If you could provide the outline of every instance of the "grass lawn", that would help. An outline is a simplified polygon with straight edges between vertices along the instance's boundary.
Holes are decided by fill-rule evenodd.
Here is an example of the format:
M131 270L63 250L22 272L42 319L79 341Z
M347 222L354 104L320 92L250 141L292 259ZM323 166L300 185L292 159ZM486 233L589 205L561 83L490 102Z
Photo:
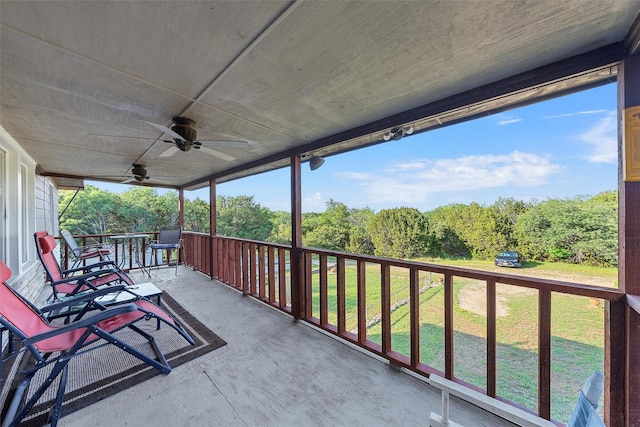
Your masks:
M604 306L593 307L587 298L554 293L552 299L552 418L564 422L568 421L583 383L594 370L603 370L604 326ZM497 288L499 303L503 308L497 320L497 395L532 409L537 409L537 292L499 284ZM474 292L484 290L484 282L456 277L454 281L454 329L455 373L456 377L480 387L486 387L486 316L482 313L464 304ZM438 276L421 273L420 279L421 287L433 283L434 287L424 287L420 299L420 358L422 363L444 371L444 334L443 287L437 285ZM590 284L610 283L613 287L617 273L616 269L600 269L548 263L505 272ZM400 305L392 314L392 349L409 356L410 342L409 314L408 305ZM368 265L366 269L366 301L369 320L380 311L380 266ZM355 331L357 327L356 267L348 264L345 273L347 329ZM391 268L392 304L408 297L408 269ZM329 321L336 325L336 276L329 274ZM491 271L494 263L485 261L446 261L448 265ZM313 315L319 317L319 274L313 274ZM380 343L381 332L379 323L369 326L367 335L370 340ZM481 306L486 303L484 296L479 302Z

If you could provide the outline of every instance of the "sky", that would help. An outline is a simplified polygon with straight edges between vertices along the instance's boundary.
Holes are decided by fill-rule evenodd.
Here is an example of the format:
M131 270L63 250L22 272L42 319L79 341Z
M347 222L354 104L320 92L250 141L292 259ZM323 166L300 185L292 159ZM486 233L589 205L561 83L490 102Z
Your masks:
M375 211L398 207L412 207L424 212L447 204L476 202L488 206L500 198L512 198L525 201L584 196L617 189L617 148L616 83L455 125L410 136L352 152L328 157L322 167L312 172L305 162L302 166L302 212L323 212L329 199L340 202L351 208L370 208ZM253 196L255 202L274 211L290 211L290 169L278 170L217 185L217 196ZM131 187L123 185L87 182L92 185L119 193ZM185 198L208 200L210 190L185 191Z

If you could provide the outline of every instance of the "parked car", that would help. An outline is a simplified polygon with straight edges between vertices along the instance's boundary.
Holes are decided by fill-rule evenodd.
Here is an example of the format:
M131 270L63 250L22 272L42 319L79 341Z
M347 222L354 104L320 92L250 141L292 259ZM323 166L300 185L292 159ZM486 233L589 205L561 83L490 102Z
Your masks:
M513 252L509 251L510 252L500 252L496 257L494 262L496 266L505 267L513 267L518 268L522 266L524 262L523 256L517 252Z

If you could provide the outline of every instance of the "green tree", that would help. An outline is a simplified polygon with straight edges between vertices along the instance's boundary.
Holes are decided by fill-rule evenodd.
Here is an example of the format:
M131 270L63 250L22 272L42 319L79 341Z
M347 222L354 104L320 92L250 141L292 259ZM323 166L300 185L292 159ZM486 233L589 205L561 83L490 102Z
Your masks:
M217 234L225 236L264 241L271 235L273 224L272 220L273 214L268 208L265 208L254 202L253 196L240 196L234 197L218 196L216 200L217 220Z
M120 202L119 197L113 193L99 189L90 185L86 185L84 190L77 193L75 191L65 190L60 190L59 209L59 213L64 213L60 220L60 228L69 230L74 235L106 234L119 231L118 211Z
M552 199L537 204L522 214L518 219L515 230L520 249L528 259L544 261L561 261L603 266L616 266L618 261L617 254L617 198L611 194L601 194L590 199L582 197L564 200Z
M504 236L506 243L505 249L517 249L518 243L514 234L517 221L519 216L531 208L532 204L531 202L526 203L526 202L510 198L505 199L500 198L490 207L496 210L497 217L496 224L496 232Z
M435 240L434 251L437 255L443 257L466 258L471 255L471 251L467 244L459 234L459 217L460 219L466 206L462 204L451 204L449 205L441 206L426 214L433 231Z
M302 226L303 232L303 244L307 246L334 250L345 251L349 241L349 211L346 204L330 200L326 203L327 209L322 214L307 214L303 216Z
M369 226L375 215L374 211L369 208L365 208L361 209L353 209L349 211L349 221L350 225L349 230L349 241L346 250L353 253L372 255L374 254L374 247L371 236L369 232Z
M292 234L291 213L283 211L278 211L274 213L272 218L273 224L272 233L268 241L273 243L282 244L291 244L292 240Z
M618 266L618 210L617 197L613 201L608 195L604 194L587 200L582 205L583 212L582 227L583 237L573 246L574 257L573 262L599 266ZM618 192L609 192L615 193L616 197Z
M433 234L429 229L428 219L416 209L403 207L383 210L375 215L369 226L369 231L374 247L374 254L378 256L409 259L428 255L432 251L434 243Z
M204 232L208 233L210 230L210 204L199 198L194 199L196 200L185 200L184 207L185 205L184 220L184 229L196 232Z
M156 190L148 187L134 187L120 194L121 205L118 211L118 216L120 220L121 229L116 232L142 232L159 229L160 217L157 206L159 205L158 200L158 195Z
M156 195L155 205L151 208L156 212L157 223L155 229L170 226L175 226L178 224L179 206L179 199L176 191L169 191L162 195Z

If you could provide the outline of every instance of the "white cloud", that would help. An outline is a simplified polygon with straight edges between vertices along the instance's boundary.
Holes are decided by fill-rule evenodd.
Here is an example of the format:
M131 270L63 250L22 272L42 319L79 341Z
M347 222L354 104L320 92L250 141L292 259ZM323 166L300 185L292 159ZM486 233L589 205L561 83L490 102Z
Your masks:
M374 203L388 202L403 203L422 202L435 195L444 192L469 191L510 186L523 187L535 186L545 184L550 176L559 172L562 168L548 159L535 154L516 151L503 155L485 155L465 156L460 158L432 160L420 159L407 163L395 164L376 173L357 173L345 172L340 174L340 178L355 182L367 195L370 201Z
M510 124L517 123L522 121L523 120L519 118L516 118L512 119L506 119L498 121L497 125L501 126Z
M601 119L589 129L577 137L579 140L590 147L587 157L588 161L594 163L616 163L618 159L617 138L617 124L615 112L610 112L606 117Z
M607 112L607 110L589 110L585 111L582 111L571 113L560 114L551 116L544 116L543 119L552 119L559 118L572 117L581 115L598 114Z
M306 197L303 197L302 202L304 212L319 212L324 211L326 207L324 201L323 203L323 198L320 192L316 192L311 195Z

